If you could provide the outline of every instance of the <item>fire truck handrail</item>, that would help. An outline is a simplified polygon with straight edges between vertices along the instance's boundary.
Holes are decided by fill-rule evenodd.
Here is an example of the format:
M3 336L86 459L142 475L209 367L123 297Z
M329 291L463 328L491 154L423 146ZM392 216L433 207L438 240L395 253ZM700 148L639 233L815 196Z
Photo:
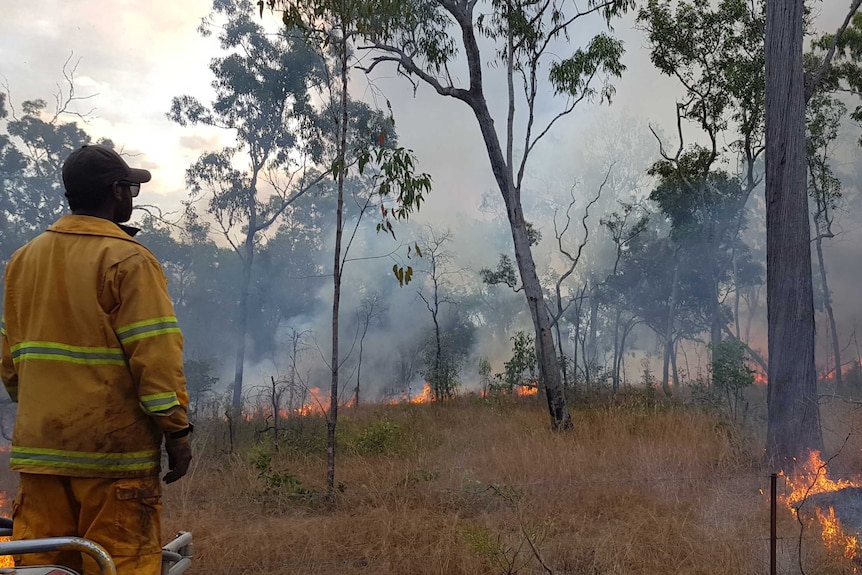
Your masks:
M112 559L102 546L92 541L77 537L51 537L53 538L34 539L0 542L0 555L18 555L36 553L45 553L61 551L77 551L88 555L93 558L99 567L101 575L116 575L116 568Z

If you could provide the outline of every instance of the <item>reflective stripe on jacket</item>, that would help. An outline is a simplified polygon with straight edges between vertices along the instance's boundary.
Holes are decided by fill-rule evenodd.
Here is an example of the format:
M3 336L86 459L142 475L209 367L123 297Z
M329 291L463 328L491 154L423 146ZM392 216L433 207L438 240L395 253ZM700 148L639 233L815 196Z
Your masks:
M167 282L156 257L114 223L97 217L68 215L14 254L6 269L3 321L0 325L1 348L0 377L18 407L11 454L11 469L21 472L94 477L144 476L158 473L163 434L186 428L188 399L182 367L182 337L167 290Z

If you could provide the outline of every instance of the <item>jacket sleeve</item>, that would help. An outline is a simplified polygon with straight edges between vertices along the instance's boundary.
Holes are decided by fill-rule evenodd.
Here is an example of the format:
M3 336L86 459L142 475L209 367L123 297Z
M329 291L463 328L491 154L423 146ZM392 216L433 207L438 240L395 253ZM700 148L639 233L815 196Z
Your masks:
M167 281L161 268L155 260L141 256L136 256L116 266L112 286L119 304L111 315L114 330L127 356L133 379L137 385L140 405L145 413L154 418L164 434L186 429L189 424L187 416L188 397L183 369L183 339L167 289Z
M7 336L5 319L0 319L0 347L2 347L0 358L0 379L13 402L17 402L18 376L16 368L13 361L9 341Z

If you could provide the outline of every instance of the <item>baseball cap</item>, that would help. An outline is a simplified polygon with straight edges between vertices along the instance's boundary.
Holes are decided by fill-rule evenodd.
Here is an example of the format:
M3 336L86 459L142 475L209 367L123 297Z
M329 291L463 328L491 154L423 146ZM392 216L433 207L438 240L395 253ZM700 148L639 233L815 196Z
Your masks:
M71 153L64 163L62 170L62 177L67 197L90 197L104 195L114 182L122 180L137 184L149 182L152 176L148 170L131 168L117 152L110 148L100 145L86 145Z

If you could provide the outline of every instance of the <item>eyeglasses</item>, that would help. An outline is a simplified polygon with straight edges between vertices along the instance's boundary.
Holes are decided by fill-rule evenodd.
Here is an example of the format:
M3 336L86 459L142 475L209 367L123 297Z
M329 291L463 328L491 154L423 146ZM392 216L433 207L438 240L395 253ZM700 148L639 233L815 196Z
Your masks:
M129 188L131 197L137 197L140 191L141 184L132 182L125 180L120 180L115 182L115 186L116 185L124 186Z

